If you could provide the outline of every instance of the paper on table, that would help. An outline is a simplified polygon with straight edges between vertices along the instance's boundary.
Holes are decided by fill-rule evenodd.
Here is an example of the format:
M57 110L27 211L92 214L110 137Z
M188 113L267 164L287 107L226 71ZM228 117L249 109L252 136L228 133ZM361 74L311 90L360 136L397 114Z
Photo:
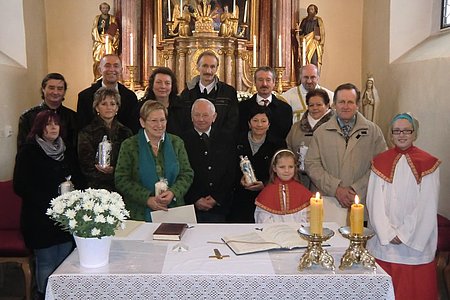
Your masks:
M120 229L120 228L115 230L115 237L118 238L122 238L126 237L138 227L145 222L140 221L130 220L126 220L125 223L125 229Z
M173 208L169 208L168 211L155 211L151 212L152 223L181 223L196 224L197 222L194 207L194 205L189 205L181 206Z

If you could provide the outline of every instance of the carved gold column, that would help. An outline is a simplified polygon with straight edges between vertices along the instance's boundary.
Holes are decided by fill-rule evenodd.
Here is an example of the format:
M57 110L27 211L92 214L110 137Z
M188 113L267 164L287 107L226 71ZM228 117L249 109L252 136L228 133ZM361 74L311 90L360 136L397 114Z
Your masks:
M228 49L224 50L225 59L224 70L224 79L225 83L230 84L228 85L233 85L232 80L232 75L233 71L232 62L233 49Z
M178 49L177 52L178 61L177 70L177 75L178 87L179 91L181 91L185 88L186 80L186 58L187 50L185 49Z

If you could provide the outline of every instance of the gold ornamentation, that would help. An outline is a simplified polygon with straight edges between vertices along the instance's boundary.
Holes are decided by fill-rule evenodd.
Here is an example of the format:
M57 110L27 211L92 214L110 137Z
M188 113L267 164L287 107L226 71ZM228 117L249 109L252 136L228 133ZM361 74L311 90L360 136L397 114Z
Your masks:
M308 247L307 249L301 258L298 268L299 271L309 268L314 264L321 265L324 269L335 270L334 261L333 257L325 250L322 247L322 243L327 240L334 236L334 232L327 228L323 228L323 235L311 234L309 227L303 227L299 229L299 233L301 237L308 241Z
M362 264L365 268L372 269L374 272L376 269L375 258L369 253L365 247L365 243L376 234L370 229L364 228L362 235L350 233L350 228L347 226L339 228L339 232L340 232L342 236L350 240L350 244L341 259L339 269L343 270L346 269L351 268L353 264Z
M197 6L193 14L193 16L195 19L195 31L200 33L205 32L214 32L213 23L213 19L217 17L218 14L216 9L212 11L211 12L211 7L210 0L202 0Z

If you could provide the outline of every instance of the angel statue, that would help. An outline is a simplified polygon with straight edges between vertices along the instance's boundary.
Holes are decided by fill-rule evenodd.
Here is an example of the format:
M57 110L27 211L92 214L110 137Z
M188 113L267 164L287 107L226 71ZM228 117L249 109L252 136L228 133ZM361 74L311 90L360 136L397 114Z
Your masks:
M369 120L376 123L377 121L380 102L377 90L374 84L374 78L370 76L367 78L365 90L362 95L362 112L365 117Z

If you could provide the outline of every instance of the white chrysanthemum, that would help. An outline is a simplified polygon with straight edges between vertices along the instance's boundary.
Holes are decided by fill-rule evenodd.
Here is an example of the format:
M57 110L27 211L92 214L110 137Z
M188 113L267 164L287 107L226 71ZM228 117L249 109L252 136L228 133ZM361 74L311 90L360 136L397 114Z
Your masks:
M92 218L89 216L85 214L84 214L82 218L84 220L82 221L89 222L87 221L92 221Z
M68 225L71 230L72 230L76 229L77 223L78 222L74 219L70 220L69 219Z
M106 222L109 224L114 224L116 220L115 218L111 216L107 216L106 218Z
M106 220L103 214L99 214L101 215L97 215L94 219L95 222L100 223L106 223Z
M70 219L74 219L76 215L76 211L72 209L68 209L65 213L64 215Z
M91 235L94 236L98 236L100 234L101 230L95 227L91 230Z

